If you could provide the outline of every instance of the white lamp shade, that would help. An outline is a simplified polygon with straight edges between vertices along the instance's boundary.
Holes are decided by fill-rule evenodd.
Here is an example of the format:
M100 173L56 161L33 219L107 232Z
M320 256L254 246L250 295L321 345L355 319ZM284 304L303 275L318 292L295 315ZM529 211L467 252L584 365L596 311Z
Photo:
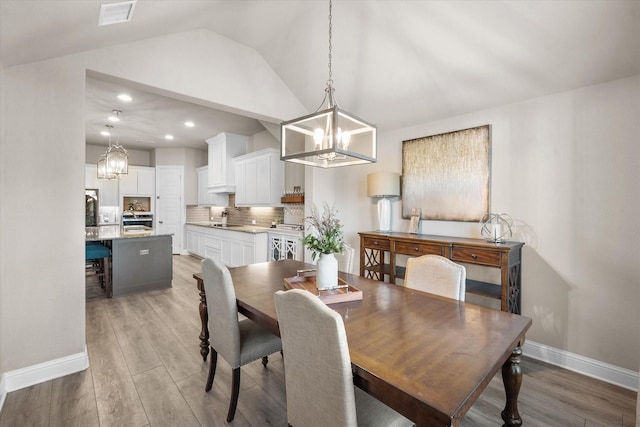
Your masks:
M370 197L392 197L400 195L400 175L392 172L375 172L367 175L367 195Z

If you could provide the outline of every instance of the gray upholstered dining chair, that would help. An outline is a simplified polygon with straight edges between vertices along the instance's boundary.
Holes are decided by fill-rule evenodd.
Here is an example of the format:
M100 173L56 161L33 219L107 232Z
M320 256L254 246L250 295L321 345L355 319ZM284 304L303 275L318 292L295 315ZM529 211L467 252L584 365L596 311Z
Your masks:
M415 258L409 258L407 261L404 283L406 287L419 290L462 301L465 301L466 279L466 270L464 266L457 264L446 258L438 255L425 255Z
M247 318L239 321L235 292L230 272L222 262L207 258L202 261L202 273L205 291L207 298L208 328L210 333L211 351L210 368L205 391L209 391L212 387L216 370L218 354L222 356L233 369L231 398L226 422L232 421L235 415L240 386L240 367L261 358L264 366L268 364L268 355L282 350L281 339Z
M354 387L347 339L342 317L323 303L315 296L306 290L293 289L288 291L278 291L275 295L275 303L283 346L288 424L294 427L354 426L358 425L375 426L409 426L413 423L358 388Z

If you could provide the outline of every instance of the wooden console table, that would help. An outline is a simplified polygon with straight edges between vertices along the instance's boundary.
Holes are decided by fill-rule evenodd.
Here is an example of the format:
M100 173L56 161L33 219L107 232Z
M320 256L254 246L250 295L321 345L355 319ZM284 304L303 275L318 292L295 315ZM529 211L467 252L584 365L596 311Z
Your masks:
M419 256L429 254L436 254L450 259L455 262L472 264L501 269L501 284L495 284L466 278L466 292L501 300L501 310L517 314L521 314L521 251L524 243L518 242L493 243L480 239L463 238L429 235L421 235L397 232L372 232L360 232L360 276L367 278L395 283L397 279L404 279L405 267L396 265L396 255Z

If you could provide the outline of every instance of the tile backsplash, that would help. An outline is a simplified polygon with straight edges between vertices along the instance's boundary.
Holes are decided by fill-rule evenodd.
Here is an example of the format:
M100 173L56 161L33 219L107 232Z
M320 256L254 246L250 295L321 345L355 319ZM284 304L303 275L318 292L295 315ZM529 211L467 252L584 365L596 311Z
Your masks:
M222 220L222 212L226 209L228 213L228 223L233 224L248 225L252 225L252 221L255 220L255 225L263 227L270 227L273 222L283 221L284 215L284 209L279 207L275 208L265 207L242 207L238 208L234 207L235 203L235 194L229 194L229 203L230 207L209 207L187 206L186 213L186 222L196 222L213 220L218 222Z

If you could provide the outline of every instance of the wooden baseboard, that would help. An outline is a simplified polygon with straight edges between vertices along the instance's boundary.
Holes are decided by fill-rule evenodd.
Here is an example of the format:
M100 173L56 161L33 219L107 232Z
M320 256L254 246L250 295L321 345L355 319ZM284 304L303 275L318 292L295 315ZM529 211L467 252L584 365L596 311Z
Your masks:
M634 371L622 368L593 359L588 358L574 353L541 344L531 341L526 341L523 347L523 355L569 370L619 386L629 390L638 391L638 381L639 373Z
M71 355L8 372L4 373L0 379L0 411L7 393L37 384L67 375L85 370L89 367L89 361L86 346L83 352Z

